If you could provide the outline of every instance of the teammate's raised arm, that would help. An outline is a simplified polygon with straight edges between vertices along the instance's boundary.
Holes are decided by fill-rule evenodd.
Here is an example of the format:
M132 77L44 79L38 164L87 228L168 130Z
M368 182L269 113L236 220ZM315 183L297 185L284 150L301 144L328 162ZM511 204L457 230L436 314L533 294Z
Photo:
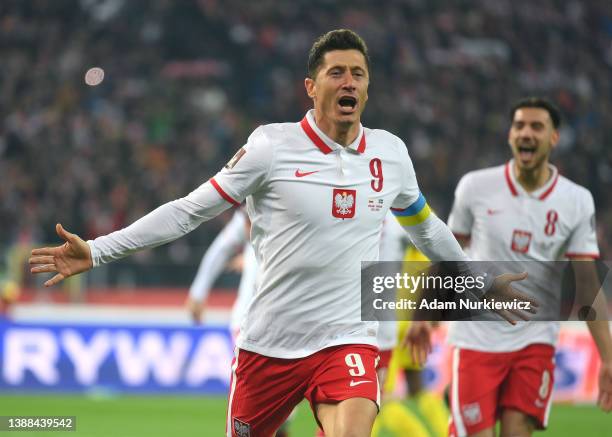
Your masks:
M190 287L186 305L194 323L200 323L204 312L205 302L211 287L232 255L238 252L248 240L248 234L247 230L248 220L245 212L238 208L230 221L219 234L212 243L202 258L195 277Z

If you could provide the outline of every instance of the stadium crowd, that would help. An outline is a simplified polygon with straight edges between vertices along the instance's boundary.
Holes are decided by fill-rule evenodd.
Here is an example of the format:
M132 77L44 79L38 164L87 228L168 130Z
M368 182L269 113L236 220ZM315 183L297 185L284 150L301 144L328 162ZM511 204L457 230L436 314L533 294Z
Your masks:
M600 248L604 259L612 257L612 125L612 1L546 0L535 2L527 0L397 0L385 2L316 0L292 2L220 0L181 1L5 0L0 7L0 247L19 242L57 242L54 225L58 219L69 230L88 238L118 229L162 203L187 194L223 166L257 124L300 119L311 104L304 90L305 58L313 38L332 28L350 27L362 35L370 47L374 76L363 124L398 133L408 145L422 189L434 209L445 220L458 179L469 170L502 163L510 157L506 139L510 104L523 95L545 95L558 103L564 115L562 142L552 159L563 175L591 189L596 202ZM177 243L134 258L154 264L189 265L190 274L178 274L170 280L177 285L189 285L203 251L223 225L216 219ZM98 86L86 86L82 76L93 65L105 69L105 80Z

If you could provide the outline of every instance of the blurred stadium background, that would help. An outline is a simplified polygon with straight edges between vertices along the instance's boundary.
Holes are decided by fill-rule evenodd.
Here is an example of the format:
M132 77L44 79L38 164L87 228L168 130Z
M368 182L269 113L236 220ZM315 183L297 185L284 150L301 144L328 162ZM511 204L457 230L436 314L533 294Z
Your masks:
M224 427L225 402L232 348L226 324L238 279L234 274L224 274L209 300L206 325L192 327L182 304L203 252L229 217L225 214L174 243L98 269L52 290L41 289L41 280L30 276L25 262L31 246L58 242L53 227L58 222L87 239L120 228L159 205L189 192L220 169L259 123L299 120L311 105L303 89L308 49L316 36L332 28L349 27L360 33L368 42L373 62L372 81L364 125L385 128L401 136L409 146L421 186L439 216L446 218L458 178L470 170L504 162L510 155L505 141L509 106L520 96L535 94L551 97L563 110L562 142L553 159L564 175L589 188L596 199L599 242L604 260L612 254L612 43L612 2L605 0L529 0L254 1L1 0L0 5L0 281L4 314L0 319L0 414L77 415L78 436L222 435ZM556 392L549 436L612 435L612 420L592 407L596 391L596 352L582 326L565 325L557 357ZM440 337L426 373L428 385L440 391L448 380L447 351ZM303 405L293 426L293 436L312 435L314 426L307 407ZM84 72L95 66L105 69L105 81L94 87L85 85Z

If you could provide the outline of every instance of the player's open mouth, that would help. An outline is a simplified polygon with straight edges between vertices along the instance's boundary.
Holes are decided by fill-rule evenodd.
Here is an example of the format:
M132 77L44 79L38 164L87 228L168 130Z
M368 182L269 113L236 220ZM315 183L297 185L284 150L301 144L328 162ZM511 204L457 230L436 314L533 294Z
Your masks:
M523 161L529 161L535 156L536 148L535 146L531 146L523 145L517 147L519 158Z
M355 97L351 96L341 96L338 101L338 106L339 104L340 110L344 113L352 113L355 109L357 105L357 100Z

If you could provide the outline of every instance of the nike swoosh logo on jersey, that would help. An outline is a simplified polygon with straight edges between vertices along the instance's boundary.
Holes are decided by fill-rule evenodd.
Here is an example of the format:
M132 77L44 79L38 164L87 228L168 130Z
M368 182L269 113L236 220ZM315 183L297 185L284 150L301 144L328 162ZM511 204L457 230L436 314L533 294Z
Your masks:
M488 215L492 215L497 214L502 212L502 210L487 209L487 213Z
M370 383L374 381L371 381L367 380L357 381L351 380L350 383L350 387L356 386L365 383Z
M308 176L318 172L319 170L307 172L301 172L300 169L297 169L295 173L295 177L301 178L302 177Z

